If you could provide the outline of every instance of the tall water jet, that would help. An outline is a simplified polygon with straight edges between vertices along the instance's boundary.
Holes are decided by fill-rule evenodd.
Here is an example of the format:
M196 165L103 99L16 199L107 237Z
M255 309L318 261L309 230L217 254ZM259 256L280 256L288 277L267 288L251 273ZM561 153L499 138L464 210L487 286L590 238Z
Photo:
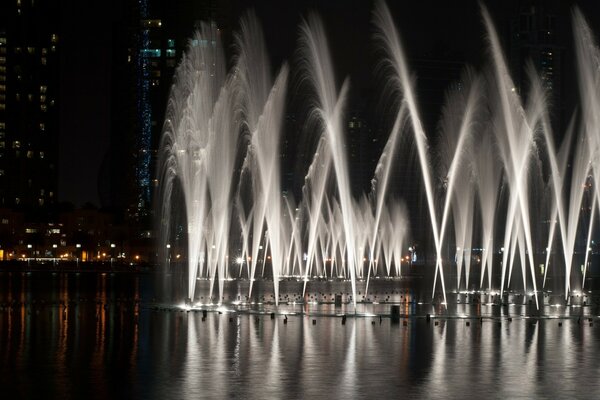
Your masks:
M316 95L315 104L311 114L320 128L320 135L324 140L320 150L330 155L332 162L335 180L335 188L338 192L346 245L346 261L352 284L353 301L356 305L356 288L355 277L357 266L356 250L354 240L354 226L348 169L345 151L345 142L342 129L344 124L342 120L348 88L348 82L344 81L339 93L335 86L335 76L333 72L333 66L322 22L314 13L301 25L301 47L304 58L305 78L311 83ZM309 257L314 256L314 239L309 236L313 249L309 246ZM326 176L329 170L325 169L321 173ZM310 168L319 168L315 164Z
M214 203L214 212L227 219L231 201L227 185L231 185L235 147L237 131L231 127L230 102L230 81L226 79L219 35L214 25L202 24L200 29L189 43L188 50L176 71L168 103L161 142L158 169L161 192L158 197L161 202L161 223L167 233L171 217L171 197L174 181L179 180L183 190L187 220L188 246L188 298L193 299L198 271L202 268L213 248L217 248L217 261L209 263L213 268L212 278L218 265L224 271L224 255L227 251L228 232L220 224L218 235L219 243L214 242L213 229L206 229L216 221L209 219L209 211ZM215 159L211 155L216 151L223 151L219 159L219 168L214 168ZM219 185L209 185L215 181L223 183Z
M241 31L237 38L238 48L238 57L234 74L236 78L237 111L242 125L241 130L250 134L250 143L244 166L248 170L252 181L253 219L252 252L250 273L251 281L249 290L251 295L261 244L264 248L263 269L269 249L270 253L276 304L278 300L278 284L283 262L284 246L281 235L282 223L281 219L282 203L280 180L279 150L288 72L287 65L283 66L274 85L272 84L268 58L261 29L255 18L248 17L242 20ZM265 229L265 242L262 241Z
M373 261L373 259L379 259L378 255L381 247L375 250L378 243L382 243L379 235L379 231L381 224L382 214L384 211L384 205L386 201L392 167L394 163L395 156L406 114L406 109L403 105L399 112L398 112L389 137L378 162L372 182L371 194L375 199L375 217L371 235L370 248L370 254L374 256L377 252L377 256L371 258L369 265L368 278L369 280ZM388 274L390 265L388 265ZM367 281L367 287L368 289L368 279Z
M440 176L444 177L444 186L445 193L443 205L442 221L440 227L440 253L445 237L450 208L453 213L455 230L457 277L457 290L460 289L460 283L463 255L466 251L469 257L465 260L466 274L466 285L468 285L469 275L472 233L474 190L472 174L472 164L469 157L473 152L472 146L474 122L480 89L479 81L468 69L463 75L459 88L450 91L447 96L440 127L441 137L439 142L440 168Z
M490 17L486 9L482 6L482 12L487 32L495 68L498 100L499 103L496 110L499 123L495 132L500 151L502 157L510 193L509 204L504 235L504 249L502 267L501 296L504 288L509 250L512 244L511 235L518 232L522 233L524 242L519 240L520 248L526 247L537 308L539 306L533 256L533 247L531 236L527 190L528 167L531 160L534 138L534 128L538 122L541 113L542 99L536 98L531 99L532 104L528 110L523 110L514 85L511 79L500 47L500 43ZM522 263L522 269L527 268ZM509 270L513 269L511 264Z
M394 88L405 103L408 109L414 137L417 147L419 161L426 194L430 220L436 251L436 270L434 280L434 294L439 269L444 300L446 304L446 293L444 279L443 266L441 262L441 253L439 229L435 207L435 202L432 179L430 169L430 160L427 137L423 129L414 93L413 84L410 78L403 49L398 32L388 8L383 1L379 1L374 12L374 24L377 30L376 39L380 42L387 54L387 63L393 72L391 77Z
M588 150L590 155L590 168L592 172L594 187L598 189L600 182L600 116L598 112L600 105L600 53L591 31L585 19L577 7L573 12L573 27L577 60L578 79L582 113L582 128L587 141ZM594 205L600 207L600 190L595 189L595 196Z
M483 287L483 282L485 274L487 274L488 282L488 290L492 289L493 266L495 246L494 245L494 239L495 221L499 198L499 194L502 176L501 163L496 153L492 135L489 129L485 129L482 133L477 141L474 145L478 150L475 154L474 167L475 180L477 188L479 207L481 211L481 229L482 233L481 242L482 251L481 264L482 268L480 278L480 287Z

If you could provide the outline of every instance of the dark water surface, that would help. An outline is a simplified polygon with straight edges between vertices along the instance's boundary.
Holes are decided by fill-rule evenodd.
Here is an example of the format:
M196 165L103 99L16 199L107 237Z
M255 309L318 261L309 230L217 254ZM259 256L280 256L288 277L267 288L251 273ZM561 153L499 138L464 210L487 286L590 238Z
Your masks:
M454 305L446 312L435 315L437 306L416 303L402 304L401 313L409 315L396 324L386 315L381 319L376 314L389 314L389 304L359 305L360 317L350 315L344 326L336 313L350 313L350 309L331 305L286 305L279 309L295 315L270 317L273 305L246 306L251 312L209 312L204 321L202 312L155 310L152 306L155 278L149 274L26 274L5 272L0 275L0 398L75 398L92 399L115 398L164 399L231 398L241 399L430 398L600 398L600 319L595 306L577 307L545 306L542 318L531 318L528 304L505 307L482 304ZM382 296L393 289L384 285L378 288ZM422 316L429 311L435 314L430 322Z

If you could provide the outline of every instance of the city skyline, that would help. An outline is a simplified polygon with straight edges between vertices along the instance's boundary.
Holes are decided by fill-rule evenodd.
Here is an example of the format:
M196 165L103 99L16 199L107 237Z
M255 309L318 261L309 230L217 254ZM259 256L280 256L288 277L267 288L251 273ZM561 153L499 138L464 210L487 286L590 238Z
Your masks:
M61 201L69 201L79 205L90 202L99 206L101 202L98 190L98 174L110 142L111 75L106 61L112 58L114 25L119 23L120 14L110 10L107 5L90 14L97 17L84 25L89 28L89 37L75 35L85 27L76 25L68 26L71 38L65 33L62 43L64 59L73 60L73 64L63 62L62 72L67 71L75 78L87 70L97 78L89 83L94 90L83 93L76 79L63 82L64 108L61 112L61 121L67 124L61 144L61 162L59 186L59 197ZM240 15L247 10L254 9L262 23L274 68L285 60L293 64L294 49L297 45L297 25L310 9L321 14L328 25L339 80L343 73L349 75L353 89L373 87L376 83L370 63L356 60L364 59L363 55L374 53L371 35L363 31L369 32L373 1L357 1L345 8L336 1L325 6L319 2L300 2L289 10L272 2L258 2L254 5L243 2L232 2L232 22L237 25ZM485 42L478 3L466 0L461 7L446 7L430 12L427 5L404 4L392 6L398 19L397 25L407 44L407 53L416 65L419 59L441 47L466 63L477 65L485 60ZM517 2L500 5L485 1L493 18L498 20L499 30L508 36L508 19ZM566 20L570 27L570 6L576 3L593 22L595 5L584 1L561 6L563 11L567 10ZM357 39L344 42L345 26L360 23L360 29L355 29L352 38ZM439 35L451 27L462 14L468 22L461 25L460 30L450 30L447 35ZM84 144L93 149L84 156L75 151ZM69 12L76 13L78 5L74 4L72 9L63 11L63 18L69 18ZM79 134L84 129L89 129L90 135ZM112 21L112 29L106 29L107 21ZM439 20L442 15L456 17ZM416 67L417 80L421 74ZM92 46L84 46L86 39ZM82 53L84 57L72 57Z

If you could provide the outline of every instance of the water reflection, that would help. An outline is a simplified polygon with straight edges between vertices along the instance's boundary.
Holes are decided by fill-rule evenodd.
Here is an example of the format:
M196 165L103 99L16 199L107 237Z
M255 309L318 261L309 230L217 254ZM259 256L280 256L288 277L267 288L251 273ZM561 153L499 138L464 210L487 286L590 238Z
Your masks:
M327 305L324 311L312 306L304 308L305 314L289 315L286 324L280 315L211 312L204 318L202 314L183 310L159 311L149 308L152 277L102 274L5 274L0 274L0 387L10 392L9 398L109 398L114 397L145 398L388 398L390 393L402 393L410 397L445 398L471 397L514 398L600 397L600 389L594 385L600 369L594 357L600 349L600 325L596 318L590 327L590 308L555 308L556 313L574 314L570 319L539 319L527 317L527 305L503 307L480 304L458 304L450 317L438 316L429 321L412 315L426 311L413 302L401 304L402 319L398 324L386 317L349 317L343 326L341 318L321 316L335 311L334 305Z

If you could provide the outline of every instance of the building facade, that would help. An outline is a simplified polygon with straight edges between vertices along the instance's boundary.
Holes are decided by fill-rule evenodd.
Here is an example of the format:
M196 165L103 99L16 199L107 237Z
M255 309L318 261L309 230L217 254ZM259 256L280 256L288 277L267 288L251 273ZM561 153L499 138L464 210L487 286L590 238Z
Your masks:
M30 215L44 214L49 207L56 203L59 121L59 53L60 45L59 22L59 1L32 2L16 0L2 2L0 16L0 206L24 210Z
M149 220L152 209L152 196L157 182L154 175L157 154L168 98L175 70L186 49L196 27L200 21L215 21L221 29L227 26L226 1L208 0L181 0L174 2L159 0L130 0L122 2L123 20L114 26L113 64L112 71L111 142L109 151L110 165L108 196L103 196L108 204L102 205L125 210L127 218L139 221Z

